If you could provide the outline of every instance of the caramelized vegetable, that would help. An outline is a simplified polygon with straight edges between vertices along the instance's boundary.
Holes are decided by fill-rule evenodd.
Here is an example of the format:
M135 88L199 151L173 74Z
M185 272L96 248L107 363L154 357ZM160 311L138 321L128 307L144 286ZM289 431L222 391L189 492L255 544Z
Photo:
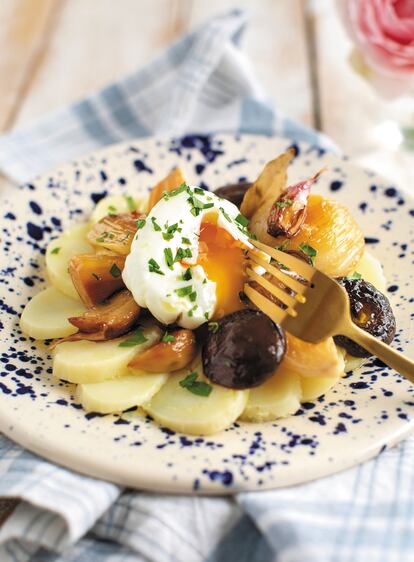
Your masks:
M365 245L363 234L359 226L346 207L335 201L327 199L319 195L310 194L308 201L307 215L301 228L294 238L279 237L275 238L269 235L267 231L267 216L263 214L261 209L255 214L250 223L249 228L261 242L274 246L283 246L289 251L294 250L311 257L316 268L333 277L345 276L354 272L363 254Z
M351 316L354 323L361 328L385 343L390 344L395 336L396 328L396 321L389 301L385 295L378 290L370 283L362 279L353 279L341 278L337 280L345 289L349 295ZM335 337L335 342L339 345L346 349L349 354L356 357L369 357L371 354L359 345L348 338L340 335Z
M343 366L337 351L333 338L329 338L317 344L308 343L295 337L289 333L286 333L287 345L287 350L280 368L289 370L304 377L338 377Z
M191 330L181 329L164 335L160 343L137 355L132 359L128 365L131 369L141 369L152 373L171 372L186 367L194 358L196 354L196 342L194 334Z
M308 199L311 187L315 182L324 170L322 170L310 178L287 188L272 205L268 218L267 233L274 237L282 235L291 238L298 233L306 217Z
M125 256L114 256L102 254L96 255L83 254L83 255L74 256L69 263L69 272L75 287L82 300L88 308L100 303L109 297L115 292L124 287L122 276L122 270L124 266Z
M240 207L241 213L248 218L252 218L255 213L261 208L263 208L267 217L274 202L279 196L285 188L287 180L287 167L294 155L294 149L289 149L277 158L267 163L263 170L251 187L247 190Z
M80 332L89 333L102 333L104 339L112 339L122 335L129 331L135 324L140 313L140 308L134 300L129 290L123 290L116 294L107 302L93 307L80 316L72 317L68 319L71 324L79 328Z
M156 205L163 195L164 192L169 192L177 188L186 181L182 171L180 168L174 168L166 177L153 187L150 193L149 201L148 206L148 212Z
M137 211L128 213L124 213L111 215L107 215L94 225L92 229L87 236L88 241L93 245L119 254L126 255L129 253L132 241L134 236L137 231L137 220L146 216Z

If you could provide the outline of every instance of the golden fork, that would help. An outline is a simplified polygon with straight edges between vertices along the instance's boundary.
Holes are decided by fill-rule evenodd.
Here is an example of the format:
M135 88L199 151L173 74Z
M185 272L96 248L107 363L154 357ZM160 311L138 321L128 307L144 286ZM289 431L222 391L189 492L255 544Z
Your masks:
M352 323L348 294L337 282L300 259L289 254L272 248L255 240L250 241L259 251L249 250L246 272L250 281L254 281L276 298L280 306L246 283L244 287L244 293L259 309L293 335L307 342L317 343L333 335L344 335L357 343L414 383L414 361L410 359ZM251 268L258 265L262 267L280 282L290 293L277 286L256 272ZM292 271L298 274L308 283L304 284L292 277ZM277 266L264 260L263 252L276 262Z

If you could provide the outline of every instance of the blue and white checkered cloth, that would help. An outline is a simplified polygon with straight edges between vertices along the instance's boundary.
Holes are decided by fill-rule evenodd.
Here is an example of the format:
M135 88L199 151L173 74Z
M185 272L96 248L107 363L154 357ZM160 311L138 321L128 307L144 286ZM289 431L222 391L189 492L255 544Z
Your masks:
M117 486L78 475L42 460L0 436L0 497L23 500L0 529L0 562L277 562L402 562L414 559L414 440L410 439L395 449L387 450L374 460L341 474L299 486L267 492L241 494L235 498L175 496L126 491ZM175 135L186 132L239 131L281 135L326 146L330 144L324 137L291 121L273 109L266 100L237 44L247 20L242 12L235 11L212 20L199 29L176 42L161 56L146 67L67 109L60 110L30 126L0 137L0 170L14 180L23 181L62 162L104 145L130 138L154 134Z

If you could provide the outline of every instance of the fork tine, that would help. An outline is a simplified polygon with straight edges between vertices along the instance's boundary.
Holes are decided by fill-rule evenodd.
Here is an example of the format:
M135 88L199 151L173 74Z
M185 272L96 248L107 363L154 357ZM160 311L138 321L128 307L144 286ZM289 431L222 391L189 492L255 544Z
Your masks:
M255 272L255 271L248 267L246 268L246 272L250 278L255 281L280 301L289 307L288 312L292 315L294 315L294 310L292 307L297 304L297 300L278 287L271 283L271 282Z
M246 283L243 290L247 297L263 312L272 319L275 323L282 323L282 322L286 316L287 310L283 310L275 304L271 302L264 296L251 287Z
M287 266L292 270L300 274L304 278L309 281L311 280L314 273L314 268L309 265L303 261L295 257L290 255L285 252L280 251L270 247L256 240L250 240L253 245L257 248L271 256L275 260L282 263Z
M295 279L294 279L280 269L267 262L261 257L249 251L248 255L249 259L258 265L264 268L267 272L271 274L287 287L295 291L298 295L302 295L306 292L307 287Z

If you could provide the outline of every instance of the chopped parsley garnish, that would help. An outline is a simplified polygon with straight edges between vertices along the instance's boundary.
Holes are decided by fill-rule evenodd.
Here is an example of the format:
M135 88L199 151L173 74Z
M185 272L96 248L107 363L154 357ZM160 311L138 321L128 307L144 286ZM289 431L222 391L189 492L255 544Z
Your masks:
M101 281L102 279L98 274L94 273L92 273L92 275L97 281Z
M208 323L208 328L210 332L215 333L218 331L219 327L219 323L215 321L213 321Z
M236 217L235 221L242 225L243 227L247 227L250 221L246 217L241 214L240 214Z
M152 258L148 261L149 269L149 271L152 272L156 273L160 275L165 275L164 272L161 271L160 268L159 264Z
M104 242L109 238L110 240L114 239L115 236L112 232L104 231L101 236L97 238L96 239L97 242Z
M176 339L176 337L170 334L166 331L162 337L161 340L161 342L166 343L174 342Z
M143 333L143 328L141 327L136 330L129 338L119 343L119 347L131 347L145 343L147 340Z
M182 279L186 281L188 281L192 279L192 272L191 268L188 268L182 275Z
M161 231L161 227L157 224L156 219L155 217L151 217L151 222L152 220L153 227L155 231Z
M167 266L171 269L173 269L174 259L171 248L165 248L164 251L164 255Z
M283 208L291 207L293 204L293 200L288 199L284 199L286 200L278 201L275 204L276 207Z
M178 262L184 259L185 258L190 258L192 257L192 253L190 249L188 248L184 249L180 247L180 248L177 249L176 255L174 259L174 262Z
M137 218L136 223L138 229L142 229L145 225L146 224L146 220L144 219L138 219Z
M310 262L313 267L314 264L314 259L313 259L317 254L317 250L308 244L302 242L299 246L300 250L306 255L310 258Z
M110 269L110 272L113 277L116 278L120 277L122 272L121 271L117 265L118 264L114 263L113 264Z
M197 297L197 293L195 292L196 291L192 292L189 296L190 301L193 302L195 301Z
M225 218L226 218L227 221L232 222L232 219L231 218L221 206L220 209L220 210Z
M136 204L132 196L128 195L124 195L125 200L126 200L129 211L133 212L134 211L136 210Z
M168 199L171 197L173 197L187 190L188 189L188 185L186 183L182 183L181 186L172 191L168 192L164 192L163 197L164 199Z
M203 195L205 194L205 190L201 189L203 188L195 187L194 190L195 193Z
M61 248L59 247L55 247L51 252L51 254L58 254L60 252Z
M166 227L166 231L162 234L164 239L167 241L171 240L173 237L176 231L181 232L181 228L178 225L178 223L176 223L168 227Z
M181 239L183 244L187 244L190 245L191 243L189 239L190 238L185 237L181 237L183 238Z
M346 279L349 280L358 280L362 278L362 275L358 272L356 271L352 274L347 276Z
M196 395L205 397L209 396L213 389L211 385L203 381L197 381L198 373L196 372L192 372L179 382L180 386L186 389Z
M110 206L109 204L108 209L110 215L114 215L117 214L117 208L115 206L111 205Z
M207 284L207 280L205 277L202 284Z
M275 249L283 252L284 251L288 248L289 242L290 241L286 241L281 245L275 246Z
M193 288L192 285L187 285L189 286L182 287L173 291L180 297L184 297L189 295L193 292Z
M206 312L204 314L205 319L208 321L209 319L209 314L210 313Z

